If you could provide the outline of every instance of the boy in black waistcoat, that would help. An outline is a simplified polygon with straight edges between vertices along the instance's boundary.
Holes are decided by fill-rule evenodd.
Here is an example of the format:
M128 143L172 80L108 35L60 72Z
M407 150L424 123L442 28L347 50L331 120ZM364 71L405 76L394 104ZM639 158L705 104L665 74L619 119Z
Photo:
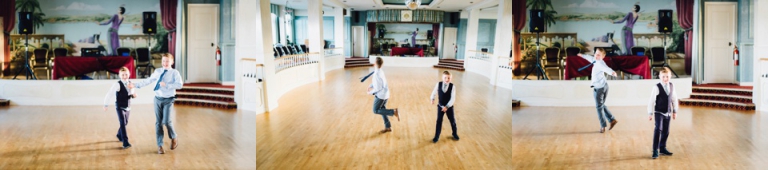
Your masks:
M450 122L453 134L452 133L454 140L459 140L459 136L457 135L457 131L454 114L454 110L453 106L455 102L456 94L456 87L451 82L452 77L449 71L444 71L442 75L442 81L437 83L430 97L431 102L433 105L435 101L434 98L436 94L438 97L438 103L437 107L438 111L436 128L436 132L434 137L432 141L435 143L439 140L439 136L441 132L443 116L446 114Z
M665 69L660 71L659 76L661 82L655 85L652 89L649 105L648 106L649 120L653 120L655 116L655 124L653 142L653 148L652 159L656 159L660 154L666 156L670 156L673 154L666 148L666 144L669 134L670 117L675 120L679 106L679 102L673 84L669 82L671 76L669 68L663 68Z
M130 76L130 72L127 67L122 67L119 72L119 75L121 79L114 84L107 93L107 94L104 100L104 110L106 111L111 97L114 95L115 99L116 109L120 126L120 127L116 135L119 141L123 142L123 149L131 148L131 145L128 141L128 139L126 131L126 127L130 113L130 109L129 107L131 98L135 98L136 96L134 89L134 85L127 80Z

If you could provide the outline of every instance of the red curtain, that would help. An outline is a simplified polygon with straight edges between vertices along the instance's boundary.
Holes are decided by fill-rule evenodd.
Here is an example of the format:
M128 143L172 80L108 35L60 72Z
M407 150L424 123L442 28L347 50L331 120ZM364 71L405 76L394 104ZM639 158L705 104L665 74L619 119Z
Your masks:
M10 33L13 29L15 25L16 14L15 7L15 0L0 0L0 16L3 17L3 26L2 30L4 35L4 39L5 45L2 47L5 58L4 57L4 62L9 63L10 61L10 47L9 45ZM6 63L0 63L1 65ZM8 68L4 70L9 70Z
M685 38L685 72L689 75L691 74L692 52L693 37L692 39L693 31L692 33L693 20L694 0L676 0L676 7L678 14L678 22L681 27L685 30L684 34Z
M178 0L160 0L160 7L162 20L162 24L165 29L169 31L168 36L168 47L169 53L175 56L175 47L176 41L175 43L176 31L176 21Z
M372 22L369 22L367 25L369 33L370 38L369 39L369 55L372 49L373 50L374 41L376 33L376 28L377 30L376 23ZM363 55L365 55L364 53Z
M433 24L433 29L432 27L433 32L433 36L432 34L435 44L434 46L435 50L435 54L438 54L438 45L437 47L439 40L439 36L440 24Z
M520 62L522 58L522 55L520 50L521 30L525 27L526 23L526 15L527 11L526 6L526 0L515 0L512 2L513 22L513 30L514 34L513 45L513 51L514 55L513 61L516 67L512 68L515 75L520 75L521 73L520 66Z

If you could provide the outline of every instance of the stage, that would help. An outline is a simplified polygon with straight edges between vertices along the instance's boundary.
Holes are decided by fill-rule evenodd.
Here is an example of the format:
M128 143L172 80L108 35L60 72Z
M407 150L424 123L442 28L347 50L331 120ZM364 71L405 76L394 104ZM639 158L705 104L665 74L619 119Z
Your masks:
M440 58L436 56L430 57L411 57L389 56L384 56L370 55L369 59L371 63L375 63L377 57L381 57L384 62L383 66L388 67L432 67L438 64Z

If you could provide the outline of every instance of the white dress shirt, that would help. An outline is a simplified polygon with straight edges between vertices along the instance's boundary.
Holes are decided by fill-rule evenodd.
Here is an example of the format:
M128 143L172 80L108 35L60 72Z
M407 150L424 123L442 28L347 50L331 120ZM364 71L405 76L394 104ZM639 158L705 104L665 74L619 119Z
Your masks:
M439 88L445 93L450 93L451 97L446 106L447 107L449 108L452 107L455 101L456 95L456 86L454 83L451 92L447 92L449 83L447 83L443 82L443 86L442 88L438 87L440 86L440 83L438 82L433 90L431 95L430 96L430 101L434 100L435 97L438 93L439 95L438 88ZM439 101L438 102L439 104Z
M120 86L119 82L115 82L108 91L105 97L104 102L104 106L107 106L111 103L115 103L116 101L116 92L119 92L120 90ZM128 88L128 81L118 80L121 82L122 82L129 94L129 95L134 94L135 94L135 90L130 88Z
M669 83L662 83L663 89L664 87L664 92L668 94L672 100L671 103L673 104L669 107L672 107L671 111L676 114L679 108L679 101L677 97L676 90L672 89L672 93L670 94ZM655 83L651 91L651 95L649 103L647 110L649 114L650 115L654 115L652 114L656 112L655 110L656 98L659 93L659 91L658 87ZM669 116L669 113L661 113L665 116Z
M182 78L180 74L177 70L173 69L168 69L163 78L162 82L165 82L166 86L164 87L161 86L159 89L154 91L156 97L168 98L176 96L176 89L181 89L183 86L183 82ZM136 88L141 88L145 86L151 85L150 88L155 88L155 86L158 82L158 80L163 73L166 69L162 68L158 68L152 73L150 77L134 84Z
M607 84L606 78L604 73L611 74L611 75L615 72L611 68L607 66L605 62L602 60L596 60L593 56L585 54L583 54L580 56L591 63L594 63L592 67L591 78L591 86L595 88L602 88L606 86Z
M377 68L374 72L372 79L372 83L369 87L373 88L372 90L368 92L368 94L372 94L376 96L377 98L385 100L389 98L391 96L390 95L386 78L384 73L382 69L381 68Z

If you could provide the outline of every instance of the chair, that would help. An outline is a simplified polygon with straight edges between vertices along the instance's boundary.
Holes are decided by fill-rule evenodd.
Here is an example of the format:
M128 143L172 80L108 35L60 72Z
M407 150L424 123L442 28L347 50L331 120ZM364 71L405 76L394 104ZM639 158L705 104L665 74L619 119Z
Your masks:
M55 48L54 51L54 57L63 56L68 56L69 54L69 52L67 48Z
M303 53L309 53L309 50L307 46L303 44L301 45L300 46L302 50L303 51L305 52Z
M283 49L284 53L286 53L287 55L291 55L295 54L286 47L288 46L281 46L283 47L279 47Z
M544 52L545 53L545 57L542 62L542 66L543 66L545 70L548 69L557 69L560 77L562 80L562 69L563 71L562 61L560 57L560 49L555 47L549 47L551 48L546 48Z
M31 64L33 70L41 69L45 70L48 77L50 80L50 72L51 68L50 63L50 59L48 55L49 54L49 50L45 48L38 48L33 51L34 55L34 62L35 63Z
M116 55L121 56L131 56L131 52L132 50L131 48L123 47L119 47L121 48L116 49L117 53Z
M651 50L651 54L652 58L651 63L651 70L652 72L655 67L665 67L669 68L676 77L676 78L680 78L679 77L669 66L667 61L668 61L665 49L662 47L652 47Z
M278 53L274 47L273 50L273 54L274 58L278 58L279 57Z
M140 47L142 48L136 48L136 58L135 56L136 64L136 75L139 76L139 70L140 66L145 68L141 75L141 76L145 77L151 74L151 72L156 68L152 65L151 60L151 58L149 49L145 47Z
M565 51L566 51L566 57L569 56L577 56L581 51L581 49L577 47L567 47Z
M304 50L298 45L294 45L293 48L297 50L296 51L300 53L301 54L308 53L306 51L302 51Z
M639 46L635 46L631 48L631 51L630 49L632 55L641 56L650 56L647 53L647 48L645 47Z

